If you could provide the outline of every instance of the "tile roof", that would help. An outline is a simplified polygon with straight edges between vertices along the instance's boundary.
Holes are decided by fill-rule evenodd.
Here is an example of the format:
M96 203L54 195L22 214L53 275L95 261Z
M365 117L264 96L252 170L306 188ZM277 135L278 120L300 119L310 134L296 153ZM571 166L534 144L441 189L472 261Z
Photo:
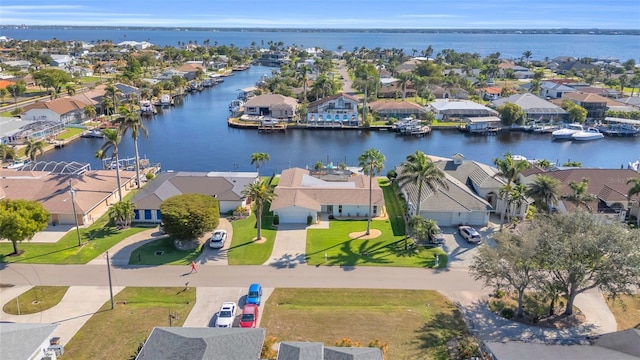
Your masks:
M566 111L560 107L531 93L526 93L522 94L518 94L495 100L492 102L495 108L507 103L514 103L521 107L526 113L547 114L566 114ZM568 95L573 93L567 93Z
M196 193L214 196L220 201L238 201L244 198L242 192L245 186L255 181L258 176L256 172L245 172L241 173L233 172L228 173L214 172L179 172L175 173L169 172L165 172L160 174L146 186L134 197L133 201L137 209L158 209L164 200L172 196L183 194L191 194Z
M297 106L297 100L293 98L277 94L266 94L257 96L245 102L245 107L268 107L280 105L285 105L293 107L295 109Z
M117 190L117 183L116 172L112 170L102 170L88 171L78 176L67 174L51 174L47 172L37 171L24 172L15 170L1 169L0 177L5 195L11 199L22 199L41 202L50 213L59 214L73 214L69 191L69 181L71 179L75 193L76 213L81 214L88 212L103 201ZM135 178L135 172L129 171L120 171L122 187Z
M191 360L228 359L259 360L266 330L262 328L205 328L183 327L155 327L147 339L136 360L160 360L187 359Z
M276 210L293 206L299 206L311 209L320 210L320 205L369 205L369 177L365 175L358 175L349 177L347 182L338 182L324 181L311 176L309 170L298 168L283 170L278 186L275 189L276 196L271 205L270 210ZM373 180L372 197L372 204L380 206L385 204L382 191L377 182Z
M373 110L377 112L388 110L408 110L415 111L423 113L427 113L425 107L418 104L405 101L376 101L369 104L369 107Z
M60 98L43 102L38 102L28 105L23 108L23 112L26 112L32 109L48 109L52 111L61 115L66 114L70 112L82 109L88 105L86 103L67 97L63 97L65 98Z
M0 322L0 359L25 359L40 358L42 355L41 344L45 343L52 335L54 331L60 324L41 324L19 323L8 323Z

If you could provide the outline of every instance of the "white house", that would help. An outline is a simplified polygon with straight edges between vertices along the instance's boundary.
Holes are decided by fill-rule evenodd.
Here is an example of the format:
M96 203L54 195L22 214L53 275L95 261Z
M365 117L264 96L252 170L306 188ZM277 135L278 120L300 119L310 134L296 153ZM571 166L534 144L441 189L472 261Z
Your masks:
M343 93L322 98L309 104L307 116L307 123L320 126L333 125L350 125L357 126L359 123L358 104L359 100L356 97Z
M160 210L160 206L164 200L175 195L186 194L204 194L213 196L219 201L220 213L225 213L247 205L247 198L241 193L247 185L256 182L258 178L258 172L166 172L160 174L134 197L133 202L135 207L134 222L159 223L162 218Z
M552 99L562 98L565 93L576 92L576 89L565 85L549 81L543 81L540 86L541 88L540 95L546 98L554 98Z
M60 121L64 123L69 123L80 122L85 119L84 110L87 104L78 100L67 97L46 101L38 102L25 106L21 115L21 119L26 120L35 120Z
M309 216L312 223L316 223L320 212L337 217L366 217L369 213L369 177L365 175L355 175L347 170L329 169L313 174L308 170L297 168L291 168L283 171L279 182L275 190L276 196L269 209L279 216L280 223L295 223L306 224ZM372 207L371 212L374 217L379 216L384 205L384 198L383 193L377 182L373 180L371 189L372 199Z
M0 337L2 340L2 345L0 348L0 359L31 359L35 360L54 359L65 352L61 345L51 345L50 341L54 332L60 324L13 323L9 322L2 322L0 325Z

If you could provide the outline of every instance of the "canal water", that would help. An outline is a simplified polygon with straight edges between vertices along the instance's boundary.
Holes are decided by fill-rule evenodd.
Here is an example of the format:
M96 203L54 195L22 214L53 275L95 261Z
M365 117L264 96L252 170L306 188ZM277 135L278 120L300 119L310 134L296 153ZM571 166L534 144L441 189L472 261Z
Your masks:
M270 75L273 68L254 66L248 70L236 73L217 86L187 96L173 107L144 122L149 131L149 138L139 138L140 155L155 163L161 163L163 170L188 171L256 171L250 160L251 154L257 152L267 152L271 159L261 168L261 174L279 172L289 167L311 167L317 162L338 164L344 162L350 166L357 166L357 158L365 149L376 148L386 156L386 171L401 163L407 155L419 150L429 154L446 157L460 152L468 159L490 164L497 157L501 157L507 152L524 156L530 159L547 159L553 162L580 161L586 167L618 168L640 158L640 138L608 138L590 142L552 141L550 136L519 132L501 133L496 136L468 136L456 131L434 131L423 138L405 137L386 131L350 130L289 130L285 133L258 133L256 129L247 130L227 127L228 105L237 95L239 89L253 85L264 74ZM82 138L44 155L40 160L90 162L93 169L100 169L102 164L93 156L103 143L103 139L90 139ZM128 134L120 145L120 158L133 157L133 142Z

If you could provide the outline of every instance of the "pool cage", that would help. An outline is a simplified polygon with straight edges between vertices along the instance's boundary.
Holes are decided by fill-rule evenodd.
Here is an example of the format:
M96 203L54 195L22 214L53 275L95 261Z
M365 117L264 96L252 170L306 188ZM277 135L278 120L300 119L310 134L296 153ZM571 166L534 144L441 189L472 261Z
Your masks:
M47 172L51 174L69 174L78 175L82 174L87 171L91 170L91 165L88 163L80 163L74 161L70 162L42 161L38 161L36 162L29 162L24 166L19 169L19 171L42 171Z

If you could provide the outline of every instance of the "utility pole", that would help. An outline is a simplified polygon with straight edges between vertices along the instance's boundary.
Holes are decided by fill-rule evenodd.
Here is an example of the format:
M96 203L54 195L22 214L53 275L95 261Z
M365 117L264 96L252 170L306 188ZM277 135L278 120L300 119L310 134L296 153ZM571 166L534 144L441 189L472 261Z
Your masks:
M78 247L82 246L81 245L81 236L79 230L79 226L76 212L75 199L75 191L72 187L72 182L73 181L69 180L69 184L70 192L72 203L73 215L74 217L76 230L78 243Z
M114 308L114 303L112 286L112 282L110 268L110 263L108 251L106 251L107 269L108 273L109 289L110 294L111 310L115 309Z

